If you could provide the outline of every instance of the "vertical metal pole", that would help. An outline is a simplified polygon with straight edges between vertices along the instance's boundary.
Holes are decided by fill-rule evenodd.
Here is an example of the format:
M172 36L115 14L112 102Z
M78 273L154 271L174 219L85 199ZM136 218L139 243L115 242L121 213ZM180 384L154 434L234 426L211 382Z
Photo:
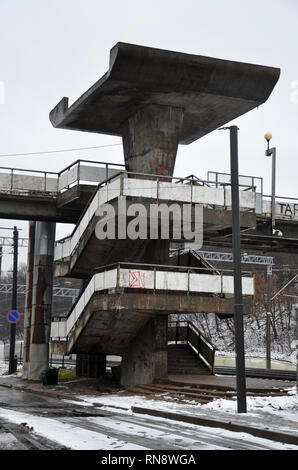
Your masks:
M1 280L2 266L2 260L3 252L3 248L4 247L0 246L0 278Z
M272 169L271 190L271 231L273 235L273 233L275 226L275 216L276 218L275 212L276 186L276 148L274 147L270 149L269 148L269 141L268 144L268 148L265 152L266 157L267 156L271 156L272 160Z
M276 149L275 147L271 149L272 167L272 205L271 209L272 217L272 234L275 227L275 198L276 192L275 194L276 188L275 190L276 182Z
M270 322L271 312L271 287L272 271L272 267L271 265L267 265L267 296L266 317L266 367L267 369L271 369L271 326Z
M232 239L233 247L234 269L234 316L235 338L236 362L237 405L238 413L246 413L247 409L246 404L246 388L245 365L244 340L243 315L242 286L241 260L240 239L240 218L239 195L239 182L238 159L238 126L230 126L230 147L231 175L232 197Z
M296 375L297 373L296 379L296 383L297 393L298 395L298 304L296 304L295 307L295 317L296 323L295 321L296 339Z
M18 248L18 231L16 226L14 226L13 235L13 273L12 294L11 309L16 311L17 305L17 282ZM16 324L11 322L10 329L10 342L9 365L9 374L13 374L16 370L15 363L15 346Z

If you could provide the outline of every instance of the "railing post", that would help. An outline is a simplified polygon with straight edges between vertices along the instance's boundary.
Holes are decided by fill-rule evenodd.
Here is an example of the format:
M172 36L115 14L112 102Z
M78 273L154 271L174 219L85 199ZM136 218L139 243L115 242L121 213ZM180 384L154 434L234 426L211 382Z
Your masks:
M213 347L212 358L212 365L211 363L212 367L212 375L214 375L215 363L215 350Z
M176 345L178 342L178 321L176 321Z
M124 173L121 173L120 178L120 196L123 196L124 190Z
M117 271L116 286L116 292L118 295L119 291L120 275L120 264L117 264Z
M190 270L188 269L187 273L188 271L188 287L187 293L188 297L190 294Z
M20 365L22 361L22 348L23 344L21 340L20 347Z

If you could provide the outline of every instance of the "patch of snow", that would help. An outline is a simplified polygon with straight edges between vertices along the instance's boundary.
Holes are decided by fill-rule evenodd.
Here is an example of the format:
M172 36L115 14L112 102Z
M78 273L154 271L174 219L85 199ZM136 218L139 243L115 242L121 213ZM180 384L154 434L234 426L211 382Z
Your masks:
M145 449L147 448L137 445L128 443L119 439L113 438L108 435L106 435L78 427L73 424L63 423L55 419L40 417L17 411L0 408L0 416L14 423L19 424L26 422L29 427L33 427L34 431L39 435L74 450L131 450Z
M259 397L247 396L247 411L250 412L261 410L264 412L273 413L277 413L282 412L283 417L287 416L287 419L291 419L293 421L298 422L298 397L294 388L288 390L288 395L280 396L273 396ZM203 405L201 408L215 410L222 410L231 413L236 413L237 409L237 402L229 399L219 399Z

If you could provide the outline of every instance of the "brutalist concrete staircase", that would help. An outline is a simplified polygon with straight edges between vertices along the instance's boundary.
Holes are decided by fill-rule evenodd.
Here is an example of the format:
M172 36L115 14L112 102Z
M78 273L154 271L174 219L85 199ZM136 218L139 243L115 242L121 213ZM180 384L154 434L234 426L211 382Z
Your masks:
M195 374L204 375L209 375L212 373L208 368L188 344L169 344L168 347L168 375L191 375Z

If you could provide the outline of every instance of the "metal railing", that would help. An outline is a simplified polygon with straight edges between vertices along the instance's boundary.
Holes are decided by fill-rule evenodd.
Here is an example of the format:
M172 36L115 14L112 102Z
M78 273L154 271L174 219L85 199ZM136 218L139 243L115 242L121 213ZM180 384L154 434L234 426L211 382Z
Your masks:
M254 176L246 175L239 175L239 188L248 188L246 187L254 188L255 192L260 193L258 194L263 194L263 178ZM216 187L224 185L231 185L231 180L230 182L231 177L230 173L224 173L220 172L208 171L207 176L208 183L212 183L216 185Z
M76 299L80 292L80 289L76 288L66 287L57 286L53 286L53 296L58 297L71 297L72 299ZM12 291L13 285L9 283L0 283L0 293L6 294L10 294ZM17 289L17 294L21 295L25 295L26 293L26 285L24 284L18 284Z
M39 195L54 196L70 188L75 185L86 183L96 186L100 182L117 173L126 166L122 164L101 162L86 160L77 160L59 172L44 171L19 168L0 167L0 193L14 195L28 195L38 193Z
M196 353L200 359L204 362L211 372L214 375L215 360L215 356L216 348L211 342L192 322L188 321L174 321L169 323L168 328L168 342L174 343L176 344L180 343L188 344Z

